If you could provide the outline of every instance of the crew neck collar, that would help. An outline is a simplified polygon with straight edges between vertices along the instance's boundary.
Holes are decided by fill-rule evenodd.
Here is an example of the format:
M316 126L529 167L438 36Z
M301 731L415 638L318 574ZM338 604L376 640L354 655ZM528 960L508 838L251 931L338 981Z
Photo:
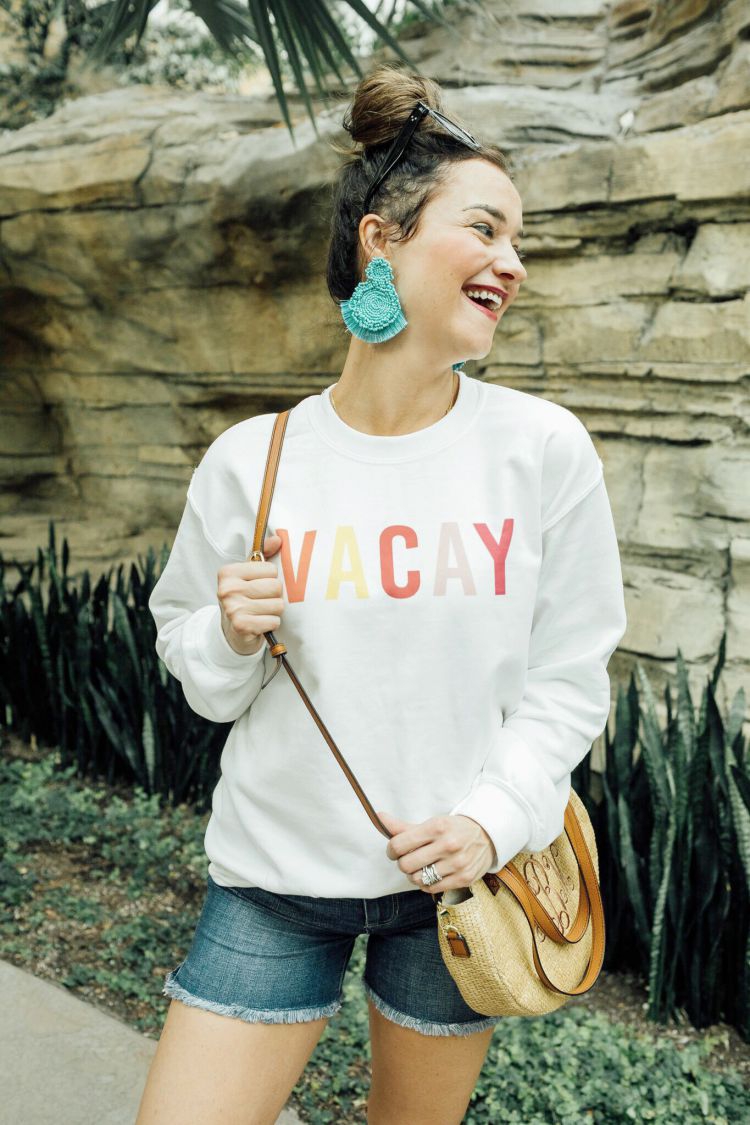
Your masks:
M331 446L341 453L356 460L392 463L411 460L442 449L456 441L476 419L480 412L486 388L480 381L459 371L459 387L455 403L450 411L431 425L411 433L400 435L374 435L365 433L350 426L339 417L330 400L330 392L335 383L308 399L309 418L318 435Z

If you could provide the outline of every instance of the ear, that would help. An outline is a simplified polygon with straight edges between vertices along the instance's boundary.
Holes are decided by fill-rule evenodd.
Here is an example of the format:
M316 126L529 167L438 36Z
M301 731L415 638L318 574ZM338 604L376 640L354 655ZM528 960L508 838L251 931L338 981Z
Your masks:
M369 212L359 221L359 242L360 252L359 257L360 273L364 274L364 263L370 260L375 255L389 256L388 234L391 228L390 224L376 212Z

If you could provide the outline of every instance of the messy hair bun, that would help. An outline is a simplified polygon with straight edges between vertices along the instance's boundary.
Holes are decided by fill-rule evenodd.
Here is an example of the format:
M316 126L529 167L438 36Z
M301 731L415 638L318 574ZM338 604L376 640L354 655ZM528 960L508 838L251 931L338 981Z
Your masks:
M441 88L434 80L405 70L399 62L380 63L360 80L342 120L343 127L352 139L350 145L330 141L332 149L347 158L333 186L331 230L327 269L328 290L336 303L349 299L364 272L359 235L359 224L364 214L364 203L369 187L376 178L391 145L419 99L463 127L468 128L455 114L444 107ZM428 113L413 134L403 155L372 196L368 209L381 215L395 232L393 241L406 241L415 231L422 211L442 183L450 164L472 158L485 158L511 177L509 161L499 147L483 144L480 150L472 149L447 132Z
M434 109L445 113L438 84L431 79L405 71L396 63L385 63L378 66L361 80L357 88L351 105L345 113L342 123L354 142L351 147L335 146L339 152L357 156L391 144L408 117L416 102L421 100ZM427 132L437 124L428 116L419 126L419 133Z

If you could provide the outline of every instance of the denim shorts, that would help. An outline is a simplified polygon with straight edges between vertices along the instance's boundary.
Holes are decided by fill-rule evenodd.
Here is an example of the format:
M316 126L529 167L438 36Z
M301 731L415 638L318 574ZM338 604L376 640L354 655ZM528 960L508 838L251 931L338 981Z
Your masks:
M250 1022L287 1023L310 1021L335 1014L341 1006L342 983L358 934L368 934L363 982L364 991L384 1018L430 1036L466 1035L493 1027L501 1017L485 1017L466 1004L443 960L437 937L436 907L431 896L417 889L368 899L282 895L257 887L224 887L208 875L206 896L187 957L166 975L162 994L191 1005Z

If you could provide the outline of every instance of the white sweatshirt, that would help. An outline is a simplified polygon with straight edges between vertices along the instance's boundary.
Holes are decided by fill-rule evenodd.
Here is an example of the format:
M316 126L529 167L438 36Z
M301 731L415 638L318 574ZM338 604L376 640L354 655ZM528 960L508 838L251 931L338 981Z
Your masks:
M282 550L271 558L282 581L285 607L275 636L286 645L289 662L375 809L416 824L438 815L463 814L480 823L495 844L494 872L521 851L542 849L561 833L572 773L606 725L611 703L607 663L627 628L620 557L601 461L584 425L570 410L545 399L461 374L458 398L449 413L427 428L401 436L372 436L348 426L333 410L328 388L297 403L288 420L267 531L283 538ZM262 691L276 665L265 640L258 654L240 655L231 648L221 628L216 576L223 564L248 560L274 415L268 412L239 422L216 437L193 473L171 554L148 602L157 627L156 650L198 714L217 722L231 722L204 842L211 876L222 885L257 886L281 894L367 898L416 889L386 852L388 839L374 827L283 666Z

